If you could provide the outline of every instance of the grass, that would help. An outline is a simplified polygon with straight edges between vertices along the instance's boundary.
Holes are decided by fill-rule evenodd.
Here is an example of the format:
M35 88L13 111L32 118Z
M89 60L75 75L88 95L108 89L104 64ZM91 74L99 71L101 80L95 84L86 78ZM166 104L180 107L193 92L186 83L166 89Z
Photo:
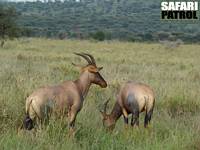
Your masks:
M59 149L93 149L98 150L111 149L134 149L139 150L164 149L168 150L191 149L200 149L200 140L199 136L200 128L200 95L199 97L200 82L200 58L200 45L182 45L174 49L165 49L165 47L159 44L133 43L113 41L109 42L80 41L72 40L63 40L65 41L42 39L19 39L14 41L8 41L4 48L0 48L0 133L0 149L8 150L13 149L18 149L22 150L29 149L46 149L50 150ZM92 86L89 93L84 102L83 108L78 115L76 122L76 126L77 132L74 139L68 137L68 131L65 121L53 118L45 128L35 133L29 132L23 132L17 133L17 128L24 116L25 108L25 98L33 91L39 87L45 85L57 84L65 80L75 80L79 74L79 70L71 65L71 62L80 63L85 63L84 61L73 54L73 52L89 52L95 56L98 65L104 67L101 73L107 81L109 85L107 89L102 89L96 86ZM112 134L106 132L102 126L101 117L98 110L102 105L104 101L111 97L111 102L108 107L110 111L115 101L115 97L118 86L128 80L133 80L143 82L150 85L155 90L156 96L156 104L150 128L144 130L143 123L144 115L142 114L140 118L140 128L136 129L129 128L125 130L123 124L123 118L119 119L116 128Z

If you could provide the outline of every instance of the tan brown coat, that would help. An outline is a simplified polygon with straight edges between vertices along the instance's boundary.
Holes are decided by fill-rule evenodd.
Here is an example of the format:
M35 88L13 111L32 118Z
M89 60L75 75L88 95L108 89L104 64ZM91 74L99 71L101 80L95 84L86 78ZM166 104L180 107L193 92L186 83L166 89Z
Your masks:
M91 55L83 53L75 53L75 54L80 56L87 60L88 64L88 65L83 67L81 66L81 74L77 80L73 81L66 81L58 85L54 86L45 86L34 91L26 100L26 113L27 115L24 121L24 124L25 128L29 130L33 128L33 124L44 121L46 119L53 113L60 115L64 115L68 116L70 129L74 129L75 121L77 114L81 109L83 105L84 98L85 98L91 85L96 84L102 87L103 88L107 87L107 83L106 82L100 74L99 72L102 68L98 68L94 59ZM79 66L80 68L80 65L75 65Z
M147 85L142 83L138 83L131 81L129 81L122 86L119 91L116 102L110 114L106 114L106 106L108 102L108 100L105 105L104 112L101 112L103 117L103 122L104 126L109 127L107 128L113 129L115 125L115 124L121 115L123 115L125 124L128 124L128 115L132 113L131 124L132 126L137 125L138 127L139 123L139 113L143 112L144 111L146 113L145 118L144 125L146 128L149 122L150 122L154 107L155 100L155 96L153 90Z

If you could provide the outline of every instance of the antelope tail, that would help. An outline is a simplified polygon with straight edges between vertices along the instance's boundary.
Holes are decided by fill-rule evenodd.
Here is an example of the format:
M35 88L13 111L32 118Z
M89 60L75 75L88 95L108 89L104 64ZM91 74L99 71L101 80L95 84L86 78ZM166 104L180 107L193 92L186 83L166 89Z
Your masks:
M30 130L34 127L33 122L34 121L30 118L29 113L30 106L32 102L32 99L28 99L26 102L26 115L23 121L23 125L26 130Z

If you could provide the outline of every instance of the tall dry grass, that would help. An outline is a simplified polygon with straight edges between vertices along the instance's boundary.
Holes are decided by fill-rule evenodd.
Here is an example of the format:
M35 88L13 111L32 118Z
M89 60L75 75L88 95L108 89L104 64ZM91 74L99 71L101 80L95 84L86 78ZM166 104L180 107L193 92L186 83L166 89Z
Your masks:
M59 149L93 149L97 150L112 149L136 149L141 150L148 149L200 149L199 139L200 125L200 99L199 95L200 91L200 45L182 45L172 50L166 48L159 44L132 43L115 41L107 42L82 41L72 40L63 40L65 41L42 39L20 39L13 41L8 41L4 48L0 48L0 149L10 150L11 149L46 149L50 150ZM67 133L66 122L58 119L51 119L49 124L42 130L35 133L23 133L17 134L16 128L21 122L24 116L25 108L25 98L35 89L43 85L52 84L57 84L65 80L75 80L79 74L79 70L71 65L71 62L82 63L86 63L74 55L73 52L88 52L96 57L98 65L105 67L101 73L107 81L109 85L107 89L102 89L96 86L91 87L89 94L85 100L83 108L78 115L76 122L77 133L74 139L68 138ZM109 110L111 109L115 100L115 96L118 86L128 80L133 80L149 84L156 91L156 104L151 125L149 129L144 129L143 124L144 114L140 118L140 128L124 130L123 119L119 120L113 134L108 133L103 129L100 114L98 110L106 99L111 97L111 104L109 104Z

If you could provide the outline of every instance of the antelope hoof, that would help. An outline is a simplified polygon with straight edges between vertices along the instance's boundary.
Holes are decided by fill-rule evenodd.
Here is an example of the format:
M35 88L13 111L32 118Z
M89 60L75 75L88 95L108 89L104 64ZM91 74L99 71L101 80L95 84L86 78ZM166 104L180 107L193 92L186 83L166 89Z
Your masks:
M124 125L125 129L128 129L130 127L128 126L130 125L126 124Z
M76 133L74 128L70 128L69 131L68 135L70 139L71 138L74 138L75 137L75 133Z
M136 125L132 127L135 127L133 128L139 129L139 125Z

